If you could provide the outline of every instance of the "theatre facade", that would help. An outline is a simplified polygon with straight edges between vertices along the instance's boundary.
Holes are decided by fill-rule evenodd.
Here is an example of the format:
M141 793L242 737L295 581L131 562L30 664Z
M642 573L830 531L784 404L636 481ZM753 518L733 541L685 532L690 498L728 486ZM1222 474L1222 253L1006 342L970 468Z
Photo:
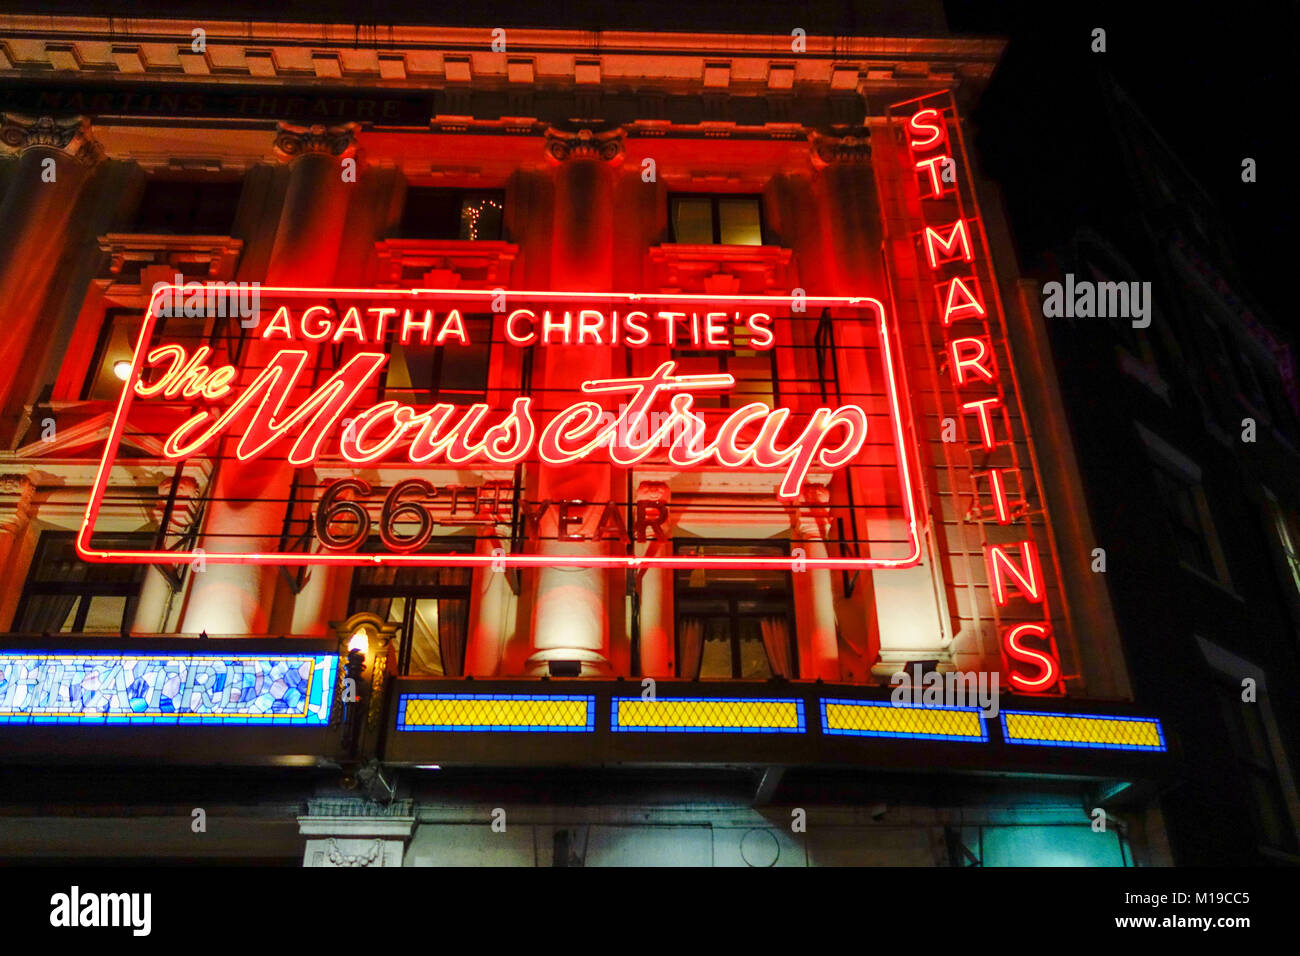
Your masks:
M998 194L979 178L964 120L1001 52L995 40L601 33L396 27L364 43L314 24L189 24L9 16L0 21L1 188L0 755L12 775L0 857L250 859L311 865L567 864L1148 864L1166 859L1155 792L1177 761L1158 714L1134 701L1038 307L1018 278ZM85 826L84 805L123 827Z

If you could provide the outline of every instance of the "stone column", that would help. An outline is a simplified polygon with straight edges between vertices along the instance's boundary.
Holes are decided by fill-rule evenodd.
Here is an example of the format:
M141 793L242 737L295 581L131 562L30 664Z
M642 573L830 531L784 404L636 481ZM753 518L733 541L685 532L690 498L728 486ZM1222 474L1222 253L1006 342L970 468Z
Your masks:
M342 178L342 160L356 157L355 124L332 128L280 125L274 142L278 155L291 165L290 180L267 271L266 286L329 286L333 279L352 186ZM271 458L236 465L230 439L219 464L205 528L207 532L237 531L243 538L236 543L218 536L204 541L207 552L277 548L292 480L292 466ZM233 635L266 633L277 572L272 567L209 564L206 571L195 575L181 630ZM319 591L302 598L304 607L314 609L310 620L294 614L294 631L318 635L328 632L325 595L330 587L330 575L314 567L305 586ZM241 364L241 377L246 385L279 347L262 343L254 330L250 335Z
M0 575L12 584L0 594L0 628L13 630L12 616L16 609L22 589L19 583L25 578L25 569L17 567L30 526L36 487L29 475L21 473L0 474Z
M609 291L612 283L613 205L614 171L624 157L621 131L567 133L551 129L547 131L546 150L553 167L555 196L552 235L551 289L567 291ZM533 621L532 654L527 663L529 673L546 673L550 661L580 661L583 676L610 672L607 603L610 598L610 571L563 565L565 556L609 554L608 542L556 540L558 508L548 508L540 526L540 551L555 558L555 564L538 571ZM598 347L536 345L535 379L542 389L544 414L552 414L572 401L583 381L608 375L612 364L609 350ZM579 463L559 468L543 468L530 496L540 500L605 503L611 495L611 466Z
M33 389L39 364L31 360L32 342L44 313L43 308L71 234L72 216L80 196L104 155L93 139L88 118L30 117L0 113L0 146L19 152L17 170L0 206L0 310L5 328L0 337L0 441L7 447Z
M673 569L652 566L639 572L640 592L639 643L641 676L669 679L675 675L675 621L674 614ZM635 499L668 507L671 495L667 482L640 482ZM636 555L656 557L672 555L672 543L651 538L645 542L636 544Z
M496 677L501 664L507 639L512 630L509 611L511 591L508 575L514 573L501 567L476 568L472 576L473 587L469 610L469 628L463 673L475 677ZM481 528L476 541L476 555L491 556L498 551L505 553L505 545L492 526Z
M820 679L831 682L840 680L840 673L833 579L830 569L805 567L792 573L792 582L800 660L798 677L805 679ZM792 548L802 548L804 561L824 560L829 556L825 541L829 520L830 491L825 485L807 485L804 490L798 506L791 508L792 534Z
M835 135L812 134L809 153L818 172L817 185L829 248L834 250L828 272L832 294L873 296L888 305L881 248L883 236L881 211L872 168L868 128ZM880 660L871 668L874 675L887 678L910 660L939 658L944 652L944 628L935 594L933 558L922 541L922 561L911 568L878 570L870 575L881 641ZM880 374L866 368L864 356L853 347L876 333L852 323L836 328L841 389L850 392L854 381L872 381ZM869 539L902 537L901 518L885 517L866 520L859 518L858 528ZM870 487L866 475L854 474L857 501L880 497L884 489ZM924 527L928 502L920 493L915 502ZM895 328L895 356L906 354ZM846 394L844 400L857 400Z

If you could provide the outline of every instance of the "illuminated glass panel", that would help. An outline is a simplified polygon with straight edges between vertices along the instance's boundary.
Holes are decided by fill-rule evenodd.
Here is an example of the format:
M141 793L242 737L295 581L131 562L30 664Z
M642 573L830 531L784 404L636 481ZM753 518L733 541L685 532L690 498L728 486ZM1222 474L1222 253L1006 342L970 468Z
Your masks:
M733 245L762 245L760 206L756 198L718 199L719 238L720 244Z
M0 724L258 724L321 725L329 723L338 660L335 655L270 654L236 658L217 655L188 655L84 654L32 652L0 652Z
M708 197L692 198L683 197L672 199L672 222L674 239L677 243L690 244L710 244L714 242L712 203Z
M757 733L804 733L806 728L803 701L798 699L704 698L679 698L646 700L639 698L614 698L612 702L611 729L616 732Z
M823 698L821 704L823 731L830 735L842 735L984 742L988 741L988 732L978 708L927 706L841 699Z
M761 197L746 195L725 195L689 194L670 196L670 214L673 242L684 244L763 245Z
M1148 751L1163 751L1167 749L1160 720L1153 718L1100 715L1094 716L1036 712L1002 711L1000 718L1007 743L1062 747Z
M399 731L441 731L464 732L487 731L527 732L594 732L595 696L497 694L418 693L400 695L396 726Z

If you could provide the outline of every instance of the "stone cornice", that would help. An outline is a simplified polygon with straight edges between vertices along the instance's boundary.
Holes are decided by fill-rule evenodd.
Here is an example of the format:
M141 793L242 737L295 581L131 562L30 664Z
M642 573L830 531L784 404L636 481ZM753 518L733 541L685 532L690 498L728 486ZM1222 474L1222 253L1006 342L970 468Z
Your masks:
M358 35L354 24L205 21L206 49L196 52L190 43L194 20L43 16L17 14L0 16L0 73L100 72L189 79L218 75L230 80L380 79L392 85L426 89L429 82L478 82L486 78L514 86L524 60L531 61L526 74L543 84L594 76L598 84L730 87L753 86L786 89L791 85L840 91L860 88L861 83L903 78L947 85L957 76L988 76L1006 44L1001 38L858 36L806 36L802 50L793 52L789 35L560 30L509 28L507 51L493 52L491 30L398 24ZM698 68L683 70L684 61L693 61Z
M83 117L59 118L47 116L32 117L13 113L0 114L0 144L10 149L22 152L34 148L44 148L63 152L84 165L93 166L103 158L103 152L92 136L90 119Z

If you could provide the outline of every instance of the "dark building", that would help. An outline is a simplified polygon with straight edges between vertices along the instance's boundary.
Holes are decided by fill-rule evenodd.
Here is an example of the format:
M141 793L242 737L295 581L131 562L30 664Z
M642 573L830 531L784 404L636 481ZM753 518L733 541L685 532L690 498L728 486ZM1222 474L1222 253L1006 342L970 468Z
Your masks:
M1148 316L1081 314L1045 318L1083 478L1138 699L1166 715L1183 748L1183 770L1159 798L1176 865L1297 863L1297 788L1300 705L1290 689L1300 677L1300 432L1295 330L1254 300L1223 213L1162 138L1158 127L1103 67L1084 68L1073 77L1056 110L1034 110L1039 120L1029 129L1016 118L1043 99L1016 86L1023 73L994 78L976 119L985 171L1003 186L1023 272L1038 280L1037 300L1051 312L1049 283L1059 283L1067 307L1089 283L1149 283ZM1244 165L1239 189L1255 188Z

